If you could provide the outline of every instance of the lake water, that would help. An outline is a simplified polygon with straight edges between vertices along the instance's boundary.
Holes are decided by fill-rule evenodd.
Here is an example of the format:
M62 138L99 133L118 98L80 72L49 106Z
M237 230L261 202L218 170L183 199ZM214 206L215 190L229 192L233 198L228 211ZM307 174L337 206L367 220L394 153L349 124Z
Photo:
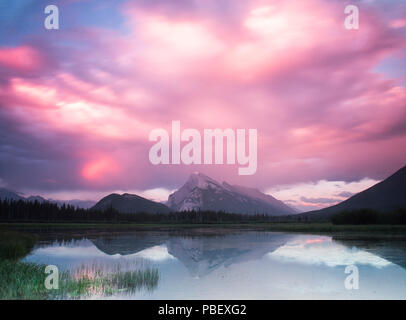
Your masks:
M339 239L329 236L277 232L207 229L194 230L101 232L76 230L71 232L43 234L39 243L25 261L56 265L62 270L72 270L86 266L102 265L107 269L133 270L147 268L157 269L159 273L158 283L151 288L141 288L133 292L121 291L107 297L96 295L89 298L128 299L406 299L406 240L385 240L360 238L355 236ZM354 276L353 272L345 274L346 266L357 266L359 278L359 288L350 290L346 288L345 281L348 276Z

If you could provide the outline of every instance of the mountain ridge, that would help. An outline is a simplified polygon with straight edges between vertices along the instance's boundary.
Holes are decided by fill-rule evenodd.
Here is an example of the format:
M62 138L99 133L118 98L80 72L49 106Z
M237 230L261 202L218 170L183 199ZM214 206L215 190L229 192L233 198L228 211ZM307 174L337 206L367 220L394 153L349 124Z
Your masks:
M104 197L94 205L91 209L103 211L107 210L111 208L116 210L121 213L169 213L170 209L165 205L142 197L137 195L127 193L121 194L113 193Z
M348 211L360 209L370 209L385 213L401 208L406 208L406 165L388 177L380 182L362 191L339 203L333 206L313 211L303 213L299 215L305 217L313 219L329 219L335 214L344 211Z
M14 191L4 188L0 188L0 200L7 200L5 199L16 201L20 201L18 200L24 201L33 202L37 201L41 203L46 202L55 203L59 205L57 206L62 206L63 204L68 205L72 205L76 207L83 208L87 209L94 205L97 202L90 200L81 200L77 199L67 200L61 200L47 199L43 197L38 195L34 196L32 195L25 198L21 192Z

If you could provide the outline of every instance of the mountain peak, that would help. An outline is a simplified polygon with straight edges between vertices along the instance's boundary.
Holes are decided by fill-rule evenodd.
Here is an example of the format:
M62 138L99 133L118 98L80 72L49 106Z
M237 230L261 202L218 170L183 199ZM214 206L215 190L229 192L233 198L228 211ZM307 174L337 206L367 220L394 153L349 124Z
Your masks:
M220 183L204 174L199 172L193 172L189 177L189 178L186 183L186 186L187 184L189 188L194 188L196 187L204 189L208 187L210 185L215 185L219 186L221 184Z
M194 172L189 177L185 184L179 189L169 196L167 204L172 210L181 211L203 210L218 211L223 211L232 213L255 214L272 214L276 215L297 213L285 204L269 195L264 194L257 189L250 188L228 184L227 182L220 183L204 174L199 172Z
M191 173L189 177L189 179L193 179L208 180L214 180L212 179L206 175L200 172L196 171L192 173Z

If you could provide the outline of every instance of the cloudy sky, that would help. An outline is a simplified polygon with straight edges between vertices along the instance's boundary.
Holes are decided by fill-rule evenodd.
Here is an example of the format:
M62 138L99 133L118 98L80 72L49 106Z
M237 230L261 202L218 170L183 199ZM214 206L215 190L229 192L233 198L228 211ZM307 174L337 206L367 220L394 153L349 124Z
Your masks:
M101 0L59 0L60 30L44 29L44 9L48 0L14 0L0 3L0 187L57 198L95 199L112 191L133 191L157 200L165 200L169 192L179 187L192 171L200 171L218 180L259 188L303 210L328 206L372 185L406 164L406 5L404 1L357 1L311 0L307 1L255 0L144 0L125 1ZM182 129L227 128L254 128L258 130L258 170L254 176L239 176L236 166L224 165L152 165L147 155L152 144L147 138L153 128L165 128L170 132L171 120L180 120ZM344 7L350 3L358 6L360 14L359 30L347 30L344 26Z

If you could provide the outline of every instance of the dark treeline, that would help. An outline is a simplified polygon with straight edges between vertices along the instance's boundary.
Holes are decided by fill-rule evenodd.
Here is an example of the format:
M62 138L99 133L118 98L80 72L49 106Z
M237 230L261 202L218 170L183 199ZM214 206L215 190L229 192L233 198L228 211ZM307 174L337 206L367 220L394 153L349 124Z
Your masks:
M380 224L406 224L406 209L399 209L392 212L381 213L370 209L358 209L360 210L347 211L337 214L332 217L332 223L338 225L342 224L353 225Z
M283 216L269 216L264 214L248 215L209 211L172 212L168 214L138 213L121 213L111 208L105 211L78 208L71 205L59 205L55 203L47 202L33 202L21 201L0 200L0 221L7 222L98 222L121 223L131 222L134 223L185 223L189 224L198 223L237 223L270 222L309 222L306 216L297 215ZM354 225L371 224L406 224L406 209L399 209L390 213L380 213L376 211L368 209L362 209L360 210L348 211L337 214L331 218L332 223L337 225L342 224Z
M105 211L101 211L79 208L69 205L58 206L58 204L49 202L41 202L14 201L4 200L0 202L0 221L31 222L114 222L157 223L213 223L236 222L264 222L275 221L276 217L272 217L265 215L248 215L227 213L223 212L203 211L179 212L174 212L167 214L139 213L120 213L112 208Z

